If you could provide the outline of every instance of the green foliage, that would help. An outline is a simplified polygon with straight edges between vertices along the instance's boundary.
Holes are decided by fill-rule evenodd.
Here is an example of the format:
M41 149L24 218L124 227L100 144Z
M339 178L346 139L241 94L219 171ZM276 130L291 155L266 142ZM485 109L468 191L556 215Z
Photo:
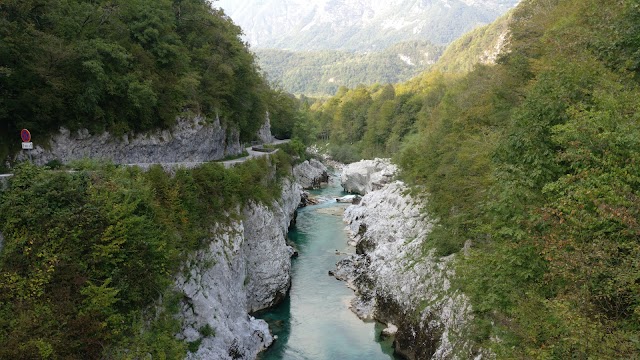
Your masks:
M459 252L465 243L471 245L465 255L458 254L455 285L470 297L474 311L474 325L463 336L493 350L500 359L600 359L639 358L640 319L640 229L638 225L640 190L640 135L638 61L638 6L635 1L555 1L527 0L516 8L507 24L511 38L508 53L504 53L493 66L477 65L466 74L427 73L401 85L339 90L336 96L312 107L317 127L328 134L333 147L347 146L354 153L370 156L393 155L401 170L401 177L414 186L413 191L426 197L428 214L438 220L425 246L424 255L435 247L440 256ZM472 33L470 48L483 38Z
M362 158L359 154L359 150L354 146L349 144L335 145L331 144L329 148L329 154L333 159L342 163L348 164L354 162L360 161Z
M208 324L207 324L199 329L200 334L204 337L214 337L215 335L215 330Z
M192 353L193 353L197 352L202 342L202 338L200 338L194 341L188 342L188 351Z
M168 231L154 224L150 189L135 177L91 178L87 173L62 173L50 174L25 164L11 181L10 191L5 192L2 201L3 231L6 241L0 262L2 269L2 313L16 312L21 315L17 318L2 316L3 328L9 332L2 333L3 343L13 345L3 348L3 358L19 358L37 350L27 337L30 328L52 347L56 358L83 353L90 358L98 357L102 346L123 338L128 323L137 309L145 308L170 283L167 273L172 253L164 250L168 245Z
M71 129L86 128L96 134L108 129L117 135L130 131L141 131L174 125L176 117L194 113L213 118L219 115L231 126L239 129L242 139L251 140L262 123L268 102L266 82L257 71L253 56L239 37L242 32L219 10L211 8L206 0L110 1L69 1L9 0L0 4L0 90L0 123L3 124L0 155L15 151L15 139L21 128L30 128L36 141L44 141L49 133L63 126Z
M286 91L297 94L305 94L311 96L330 96L335 95L340 86L354 87L360 84L371 85L378 83L396 83L408 80L429 68L442 52L443 47L420 41L397 43L381 51L366 53L356 53L332 50L297 52L284 50L258 49L256 52L260 66L268 75L270 81L283 87ZM410 63L400 58L397 54L403 54Z
M212 223L228 221L238 208L254 201L270 204L279 194L279 177L290 175L290 163L284 151L271 159L261 158L227 169L218 164L207 164L192 170L180 170L171 178L159 166L142 173L138 168L120 168L92 164L90 171L56 172L25 164L18 167L8 189L0 194L0 230L4 236L4 247L0 255L0 350L0 358L15 359L40 358L132 359L149 356L163 358L184 358L187 346L174 337L181 324L173 317L181 297L168 291L174 275L189 254L205 245L211 238L209 231ZM203 336L214 336L213 329L203 328Z
M280 90L271 92L271 96L269 109L269 113L271 124L271 132L276 138L283 139L287 139L292 137L297 124L302 122L300 117L301 108L300 110L301 103L292 95Z
M609 29L617 29L616 21L627 22L628 3L609 3L604 14L598 12L602 5L594 2L556 2L526 1L513 14L511 51L493 68L478 68L451 87L419 133L405 148L399 159L405 177L429 191L429 210L440 218L440 225L430 237L443 254L457 249L468 239L476 246L458 265L458 283L471 298L478 318L474 334L475 339L494 349L500 358L635 358L639 350L633 343L638 333L637 304L638 254L637 207L638 187L636 163L638 118L633 110L637 105L638 83L626 73L627 67L615 68L594 44L608 38L597 16L606 15ZM490 342L493 337L501 338L501 342Z
M275 145L266 145L269 147L280 149L290 156L294 161L294 162L299 163L304 161L307 159L306 146L303 142L296 138L286 143L279 144Z

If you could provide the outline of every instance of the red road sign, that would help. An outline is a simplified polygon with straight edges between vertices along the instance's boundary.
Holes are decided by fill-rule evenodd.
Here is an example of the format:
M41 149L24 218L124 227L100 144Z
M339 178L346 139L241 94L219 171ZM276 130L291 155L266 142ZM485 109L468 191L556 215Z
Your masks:
M23 142L30 142L31 140L31 136L30 132L26 129L22 129L21 132L21 138Z

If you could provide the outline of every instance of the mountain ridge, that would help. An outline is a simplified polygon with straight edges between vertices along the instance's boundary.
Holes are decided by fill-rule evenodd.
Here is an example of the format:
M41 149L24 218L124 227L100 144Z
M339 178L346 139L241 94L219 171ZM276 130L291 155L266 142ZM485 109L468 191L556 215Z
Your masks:
M376 83L395 83L406 81L428 69L436 62L443 52L443 47L420 41L412 41L395 44L381 51L365 53L357 53L335 50L303 51L298 52L285 50L267 49L259 49L255 50L261 70L265 71L269 80L291 93L313 96L335 95L340 86L355 87L361 84L366 85L372 85Z
M367 51L385 48L397 42L416 40L426 40L438 45L447 44L473 28L490 23L500 15L516 5L520 0L380 0L348 2L344 0L314 0L310 1L296 0L219 0L212 5L221 8L245 31L245 40L254 48L272 48L290 50L318 50L331 49L353 51Z

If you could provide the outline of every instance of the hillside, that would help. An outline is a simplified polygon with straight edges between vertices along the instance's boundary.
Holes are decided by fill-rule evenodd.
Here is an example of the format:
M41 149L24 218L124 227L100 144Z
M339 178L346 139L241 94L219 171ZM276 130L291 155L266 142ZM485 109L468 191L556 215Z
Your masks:
M442 47L423 42L414 41L396 44L380 52L362 53L356 53L330 50L297 52L282 50L275 50L259 49L255 51L261 69L267 74L267 78L273 83L291 93L312 96L321 96L334 95L340 86L354 87L360 84L369 85L377 83L397 83L405 81L423 72L435 63L442 51Z
M477 65L468 73L427 72L405 84L341 89L336 96L311 107L311 127L324 144L328 138L332 155L348 162L362 157L393 156L402 169L402 178L414 187L414 195L425 197L429 217L439 219L421 253L426 257L433 248L440 257L454 254L457 262L454 287L470 297L474 313L474 327L466 333L447 334L454 344L457 337L473 340L479 348L489 349L500 359L565 359L569 358L626 359L639 358L640 314L640 143L640 120L638 113L640 94L640 19L636 1L556 0L526 0L510 15L508 47L493 65ZM476 47L483 37L478 32L469 37L468 48ZM452 66L467 70L471 67L462 64Z
M71 172L55 171L25 163L17 167L7 189L0 189L0 340L0 359L184 359L196 353L204 339L221 341L220 349L228 354L230 347L251 346L241 330L230 334L226 327L251 321L244 308L250 283L246 278L251 275L251 281L259 281L260 276L253 268L239 274L236 266L227 276L240 276L236 286L220 284L220 272L210 284L198 277L199 293L212 289L235 296L232 300L202 300L206 295L189 293L195 286L187 274L210 271L218 264L241 263L242 269L246 269L244 254L232 253L230 248L239 247L245 240L235 226L255 226L242 211L252 207L274 208L285 189L282 178L292 176L290 158L281 151L269 158L257 159L226 169L221 164L209 163L194 169L177 169L172 177L159 166L143 171L139 168L87 163ZM182 336L200 310L206 316L218 312L219 321L200 325L191 339ZM255 240L263 251L275 242L257 231ZM293 210L299 202L299 189L293 188L291 195ZM282 233L282 259L289 260ZM266 261L272 264L276 254L275 250ZM253 257L250 262L255 266L260 257ZM264 226L265 219L252 220ZM229 226L234 237L224 233ZM207 252L211 247L219 250Z
M487 24L517 4L520 0L392 0L375 0L366 2L317 0L310 1L296 0L220 0L214 3L224 9L235 22L243 28L247 40L253 48L261 49L312 50L338 50L367 51L383 49L396 43L415 40L428 41L434 44L446 44L475 27Z
M23 127L32 130L35 142L45 142L49 134L64 126L71 130L85 128L95 135L107 130L116 135L174 126L177 116L202 115L210 119L220 116L225 125L238 130L243 140L252 140L263 122L270 90L257 70L253 56L239 37L241 30L219 10L212 10L206 0L173 1L169 0L147 1L138 0L109 2L47 1L26 0L0 3L0 96L0 158L5 159L8 154L19 150L18 134Z
M502 52L508 50L509 40L509 29L512 18L512 11L496 19L492 24L477 28L463 35L448 46L431 70L443 72L453 72L462 73L471 71L478 64L494 64Z

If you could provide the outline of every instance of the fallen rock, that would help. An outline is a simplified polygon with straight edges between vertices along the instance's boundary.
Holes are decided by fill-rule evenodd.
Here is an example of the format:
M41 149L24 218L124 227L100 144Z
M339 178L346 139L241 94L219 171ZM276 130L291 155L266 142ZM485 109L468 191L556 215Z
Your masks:
M345 195L345 196L338 198L336 198L336 202L343 203L358 204L361 198L361 197L357 195Z

